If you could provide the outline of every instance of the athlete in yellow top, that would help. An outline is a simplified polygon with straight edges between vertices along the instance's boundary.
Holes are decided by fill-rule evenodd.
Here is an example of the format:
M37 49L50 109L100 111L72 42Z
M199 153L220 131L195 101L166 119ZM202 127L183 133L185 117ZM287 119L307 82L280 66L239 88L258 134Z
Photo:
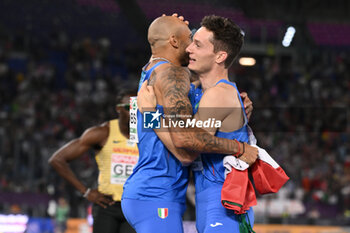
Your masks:
M136 96L136 91L125 91L120 95L122 103L117 105L117 111L120 118L87 129L80 137L69 142L54 153L50 159L49 162L60 175L77 189L85 198L94 203L93 208L93 219L94 217L93 230L94 233L128 233L135 232L126 221L122 212L120 202L123 189L123 185L132 172L134 166L137 162L138 158L138 149L136 144L129 142L129 100L130 96ZM81 156L90 149L97 149L95 158L97 163L99 172L98 183L98 189L91 189L87 187L78 179L70 168L68 162Z

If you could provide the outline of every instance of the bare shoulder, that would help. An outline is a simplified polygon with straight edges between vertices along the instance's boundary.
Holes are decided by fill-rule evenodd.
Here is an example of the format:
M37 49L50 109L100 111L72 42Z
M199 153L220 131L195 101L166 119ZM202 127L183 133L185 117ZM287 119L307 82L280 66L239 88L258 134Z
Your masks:
M177 80L185 80L189 82L190 82L190 76L191 74L187 67L183 67L175 66L170 64L168 65L163 67L159 67L159 70L157 70L159 74L159 76L166 78L164 79Z
M236 107L236 99L239 101L236 96L237 96L237 91L233 88L221 85L218 85L207 89L204 93L201 99L199 107Z
M109 132L109 122L105 122L103 123L86 129L80 138L80 140L84 143L91 145L101 144L108 138Z
M157 67L153 70L150 78L149 79L148 85L154 86L154 85L158 82L159 78L163 72L163 71L167 69L171 66L173 66L169 63L165 63L167 64L163 64Z
M223 103L224 105L225 103L226 107L240 107L240 101L239 101L237 89L231 85L224 83L222 83L216 86L216 91L221 94L217 94L224 100Z
M169 63L161 65L155 68L152 73L148 84L152 86L155 86L156 90L158 87L160 90L164 89L164 85L170 85L176 82L177 84L181 84L183 82L190 83L190 80L191 74L187 67L183 67L175 66Z
M157 103L166 107L171 113L167 112L168 115L172 115L178 113L180 113L184 115L192 113L192 109L191 104L188 98L188 94L190 89L190 73L188 68L171 65L162 67L160 70L156 70L156 81L154 85L154 88L157 99Z
M173 93L173 91L177 91L182 93L187 92L189 91L190 87L190 72L186 67L182 67L171 65L166 66L162 67L162 69L156 70L157 81L155 84L156 88L165 95L165 96Z

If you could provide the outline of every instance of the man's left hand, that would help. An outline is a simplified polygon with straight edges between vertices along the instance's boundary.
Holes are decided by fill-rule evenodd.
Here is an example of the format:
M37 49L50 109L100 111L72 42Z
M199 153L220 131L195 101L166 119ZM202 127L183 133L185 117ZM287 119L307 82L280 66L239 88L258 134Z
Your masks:
M176 17L182 21L186 24L189 25L189 21L185 20L184 17L185 16L178 16L178 14L176 13L174 13L170 16ZM162 14L162 16L168 16L166 14Z
M253 110L253 104L249 97L248 98L248 94L245 92L241 92L243 93L240 93L241 98L242 98L245 110L248 120L250 120L251 115Z

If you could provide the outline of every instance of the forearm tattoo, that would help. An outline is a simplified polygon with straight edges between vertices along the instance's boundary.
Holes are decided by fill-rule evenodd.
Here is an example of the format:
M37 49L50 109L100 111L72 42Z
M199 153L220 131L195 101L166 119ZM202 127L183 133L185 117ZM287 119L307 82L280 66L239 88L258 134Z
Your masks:
M176 67L172 66L167 70L166 74L163 75L161 83L161 90L163 94L164 104L164 113L168 121L171 120L173 121L184 120L188 118L192 118L192 107L188 98L188 94L190 87L190 75L189 71L181 67ZM170 128L170 132L178 134L176 136L181 138L181 140L185 149L200 152L228 154L237 152L237 145L234 141L222 138L215 137L203 129L194 127L196 128Z

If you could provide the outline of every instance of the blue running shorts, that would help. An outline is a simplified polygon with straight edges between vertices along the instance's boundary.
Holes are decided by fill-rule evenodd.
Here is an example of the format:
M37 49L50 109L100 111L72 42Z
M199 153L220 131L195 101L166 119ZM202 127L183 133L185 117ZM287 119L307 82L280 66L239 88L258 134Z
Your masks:
M122 201L122 209L126 219L133 228L139 233L183 233L182 216L186 208L185 204L164 201L154 200L140 200L123 198Z

